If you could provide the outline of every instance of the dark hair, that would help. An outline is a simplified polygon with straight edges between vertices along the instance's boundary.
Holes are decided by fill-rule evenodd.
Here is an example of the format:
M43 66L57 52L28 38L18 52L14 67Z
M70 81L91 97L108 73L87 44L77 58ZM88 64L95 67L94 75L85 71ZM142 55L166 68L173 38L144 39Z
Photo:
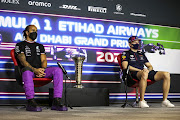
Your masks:
M23 35L26 39L27 37L26 31L29 31L29 27L31 26L35 26L33 25L30 25L26 26L26 27L23 32Z

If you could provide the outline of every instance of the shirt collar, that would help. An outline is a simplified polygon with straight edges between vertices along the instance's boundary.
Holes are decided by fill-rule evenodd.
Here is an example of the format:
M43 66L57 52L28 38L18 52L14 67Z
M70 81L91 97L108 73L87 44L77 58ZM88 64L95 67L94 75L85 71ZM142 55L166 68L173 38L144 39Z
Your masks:
M142 53L142 52L138 50L139 51L135 52L130 49L129 48L129 52L134 53Z
M26 42L31 43L35 43L35 41L31 41L25 40Z

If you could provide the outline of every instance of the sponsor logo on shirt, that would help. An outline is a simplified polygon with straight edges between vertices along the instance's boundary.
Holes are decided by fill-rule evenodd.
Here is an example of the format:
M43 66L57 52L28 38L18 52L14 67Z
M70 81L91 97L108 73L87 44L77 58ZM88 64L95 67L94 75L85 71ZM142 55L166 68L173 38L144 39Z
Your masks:
M139 55L140 59L140 60L144 60L144 59L143 55Z
M125 52L121 53L124 55L127 53Z
M127 58L126 57L124 54L122 57L123 60Z
M36 51L37 55L40 55L40 50L39 46L36 46Z
M30 48L26 45L25 48L25 55L27 56L31 56L31 52Z
M20 52L19 46L15 46L15 52L18 53Z
M135 57L133 56L135 55L130 55L130 60L132 61L136 61Z

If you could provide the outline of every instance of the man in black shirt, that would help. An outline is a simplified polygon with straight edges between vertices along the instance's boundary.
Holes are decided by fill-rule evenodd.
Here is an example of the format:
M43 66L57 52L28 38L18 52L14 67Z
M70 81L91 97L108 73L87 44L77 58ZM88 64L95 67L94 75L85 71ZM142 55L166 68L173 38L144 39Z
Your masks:
M144 96L147 85L147 79L149 79L153 81L156 81L163 80L163 99L162 106L169 107L174 107L174 106L167 98L169 92L170 86L170 75L168 72L160 71L154 71L152 66L146 57L143 52L138 51L140 39L136 36L133 36L129 38L128 43L129 41L130 50L122 53L122 59L121 57L122 65L123 69L126 70L128 65L129 65L129 69L132 77L135 79L139 80L140 98L139 107L144 108L145 108L149 107L147 103L144 99ZM133 84L133 81L128 81L129 84ZM144 69L144 65L148 68L146 69L145 67Z
M37 104L34 99L34 88L33 77L39 77L52 78L53 76L54 93L54 97L53 104L51 108L53 110L63 111L67 111L67 107L61 105L60 100L62 98L63 86L63 75L62 70L58 67L48 67L47 69L47 63L45 51L44 46L41 44L37 43L34 41L37 37L37 30L36 26L32 25L28 25L23 32L23 35L26 39L27 40L17 43L15 47L15 51L16 57L21 69L22 73L22 80L24 84L23 87L25 91L26 98L28 102L28 104L26 108L26 110L31 111L42 111L42 109L41 108L37 106Z

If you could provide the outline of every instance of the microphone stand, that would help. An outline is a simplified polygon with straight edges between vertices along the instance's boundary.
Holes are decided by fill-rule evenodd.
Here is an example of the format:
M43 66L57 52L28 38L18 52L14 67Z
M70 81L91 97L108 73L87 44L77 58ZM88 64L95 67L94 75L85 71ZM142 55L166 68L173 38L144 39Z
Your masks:
M67 108L68 106L72 109L73 109L71 105L70 104L68 105L66 94L67 94L67 90L66 83L66 79L70 80L70 77L67 76L67 72L65 75L66 76L65 79L65 104Z
M65 106L68 107L67 98L66 94L67 94L66 80L66 79L70 80L70 76L69 78L66 71L64 68L60 63L61 62L57 62L58 65L61 70L62 70L63 74L63 75L67 76L65 78L65 93L64 91L65 96L64 94L65 100ZM72 109L73 109L71 105L68 106Z
M125 102L121 107L125 108L125 107L129 105L132 106L132 105L127 103L127 78L129 71L129 63L127 66L126 76L125 74L125 79L124 80L126 85L125 86L126 97Z

